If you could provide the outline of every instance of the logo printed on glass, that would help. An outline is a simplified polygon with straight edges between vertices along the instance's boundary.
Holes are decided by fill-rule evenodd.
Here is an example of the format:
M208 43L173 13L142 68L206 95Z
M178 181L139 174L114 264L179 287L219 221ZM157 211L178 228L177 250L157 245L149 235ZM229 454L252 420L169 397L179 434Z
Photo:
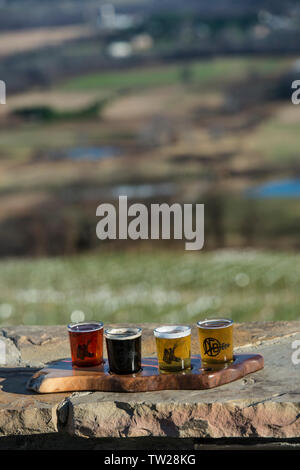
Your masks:
M204 351L205 354L211 357L215 357L216 356L223 350L227 349L230 345L231 344L225 343L220 343L217 339L213 338L206 338L203 343Z

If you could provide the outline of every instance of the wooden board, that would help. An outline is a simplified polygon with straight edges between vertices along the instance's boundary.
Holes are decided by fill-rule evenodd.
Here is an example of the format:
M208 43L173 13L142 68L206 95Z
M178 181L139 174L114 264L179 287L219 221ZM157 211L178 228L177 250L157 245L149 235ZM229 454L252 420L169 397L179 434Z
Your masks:
M28 389L40 393L52 393L72 391L100 391L123 392L141 392L161 390L197 390L213 388L239 379L250 373L260 370L264 367L264 358L260 355L236 354L234 362L219 370L207 369L202 369L200 355L192 356L192 370L173 373L159 373L157 358L144 358L142 362L142 371L136 374L126 375L110 374L106 359L102 366L82 368L72 367L71 359L67 359L54 363L34 374L27 384Z

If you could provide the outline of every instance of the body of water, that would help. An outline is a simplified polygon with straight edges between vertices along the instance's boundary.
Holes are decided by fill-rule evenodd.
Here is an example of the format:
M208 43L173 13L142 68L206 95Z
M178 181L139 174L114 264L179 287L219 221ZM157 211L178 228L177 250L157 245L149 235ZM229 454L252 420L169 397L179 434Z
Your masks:
M247 196L253 198L300 198L300 179L286 179L282 180L272 181L259 186L252 188L246 192Z
M115 147L111 146L101 146L99 147L77 147L66 150L66 158L74 160L98 160L113 157L118 155L120 150Z
M108 158L120 156L121 152L120 148L112 146L99 146L97 147L73 147L67 148L51 151L48 153L47 158L53 161L58 161L66 159L70 159L76 161L96 161Z

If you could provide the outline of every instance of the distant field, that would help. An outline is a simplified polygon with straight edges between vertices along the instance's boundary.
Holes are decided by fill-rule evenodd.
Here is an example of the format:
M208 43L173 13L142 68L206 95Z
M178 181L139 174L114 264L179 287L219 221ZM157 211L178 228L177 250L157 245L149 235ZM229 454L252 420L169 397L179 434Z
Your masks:
M272 118L265 122L251 134L251 138L247 142L246 146L253 152L264 155L265 162L272 162L284 167L290 163L298 164L299 160L299 147L300 143L299 134L300 114L298 106L294 106L290 104L286 104L285 106L282 106Z
M63 85L63 90L89 90L101 88L112 90L110 89L142 88L165 85L170 85L184 80L184 72L187 66L181 65L170 65L146 67L125 71L103 72L85 75L68 80ZM258 73L262 74L266 73L279 71L290 63L292 59L282 58L218 58L211 60L206 60L194 62L189 65L189 79L195 83L199 82L208 84L213 80L218 80L219 83L223 81L235 78L241 78L251 73Z
M149 119L160 114L174 116L186 113L185 120L191 116L196 107L206 106L206 100L210 96L206 87L211 87L210 93L214 94L217 100L222 99L222 84L255 74L275 73L287 68L292 59L283 57L277 58L245 57L196 61L187 66L181 64L165 65L84 75L67 81L50 89L33 91L10 97L6 106L0 109L0 117L18 108L47 105L59 109L77 109L102 99L106 96L114 96L111 103L104 109L103 117L108 118L105 133L109 125L112 134L126 133L138 135L143 124L143 119ZM0 131L1 155L26 160L34 151L46 148L87 144L81 142L83 139L91 144L95 143L95 135L101 140L103 135L103 122L100 127L96 122L91 123L84 133L80 132L83 123L79 122L74 124L25 123L20 126L10 126ZM273 141L273 134L277 135L280 142L281 134L276 127L272 133L273 125L266 124L266 129L259 130L245 146L252 152L271 154L276 153L276 145L269 147L269 143ZM298 139L295 131L290 145L297 146ZM191 87L184 84L187 67ZM212 138L212 151L221 141ZM128 128L119 128L121 120ZM113 94L119 91L125 92L118 97ZM277 152L282 154L282 146L279 145ZM201 150L208 151L201 142ZM237 141L234 135L230 140Z
M0 35L0 57L4 57L9 55L36 49L47 46L52 46L60 44L68 40L71 40L77 38L90 37L94 32L86 26L61 26L59 27L37 28L29 29L22 31L13 31L2 33Z
M213 214L206 224L210 232L209 247L251 245L258 247L289 249L293 247L299 248L299 201L250 201L242 197L245 190L269 180L290 177L298 165L300 140L298 107L285 101L257 102L253 100L240 109L230 112L231 98L236 96L240 76L244 94L259 74L270 73L269 80L276 80L276 72L287 68L292 59L282 58L254 58L246 57L198 61L191 64L188 69L182 64L101 73L73 79L50 89L36 90L9 99L1 119L0 144L0 223L5 240L1 243L2 253L10 246L8 253L15 254L18 242L26 254L36 244L27 237L41 238L39 255L50 253L56 235L47 236L50 232L41 218L47 204L54 204L57 209L54 213L57 220L66 220L66 210L71 210L75 236L71 235L73 245L61 246L61 253L79 250L77 241L86 236L85 221L87 216L94 225L94 207L102 196L125 187L138 191L145 185L153 185L153 192L160 183L172 183L178 201L202 201L214 180L219 178L215 200L211 201L224 227L218 227L218 216ZM9 113L21 107L49 106L55 110L79 110L108 96L112 97L99 115L86 119L69 119L53 121L18 119ZM62 315L63 321L82 299L73 303L67 299L52 304L51 281L49 303L33 310L30 303L17 302L11 320L39 322L45 311L51 311L51 316ZM246 304L240 311L240 296L234 301L234 295L224 291L224 305L230 305L230 314L236 302L237 308L232 312L237 316L260 318L263 302L253 293L253 305ZM94 160L84 159L76 161L65 157L68 151L95 147L100 149L106 146L116 147L119 158L110 157ZM293 317L298 314L289 300L282 302L275 291L268 315L275 318L288 314ZM188 287L175 302L175 311L185 311L186 305L197 300L197 292ZM104 314L116 318L128 314L127 304L122 303L113 311L106 303L101 308ZM136 310L128 307L131 313L144 319L157 313L149 303ZM38 235L34 224L23 228L23 216L29 225L33 217L42 228ZM98 313L98 305L91 304L91 296L86 311ZM157 258L156 279L160 276L161 260ZM163 314L174 316L172 308L163 308ZM61 266L62 261L45 261L45 267L57 263ZM15 296L12 292L4 303L10 303ZM6 237L8 225L12 227L12 236ZM68 222L62 232L68 235ZM214 263L200 256L204 263ZM114 289L109 296L117 297Z
M288 254L278 254L250 251L222 251L211 253L190 254L182 252L162 252L156 251L151 253L97 254L67 258L0 261L0 316L2 324L67 324L73 311L83 311L86 319L104 320L106 322L145 322L149 321L191 323L200 318L213 315L231 317L237 321L264 320L291 320L300 318L300 301L299 292L300 270L300 255ZM78 312L73 315L73 319L78 317Z

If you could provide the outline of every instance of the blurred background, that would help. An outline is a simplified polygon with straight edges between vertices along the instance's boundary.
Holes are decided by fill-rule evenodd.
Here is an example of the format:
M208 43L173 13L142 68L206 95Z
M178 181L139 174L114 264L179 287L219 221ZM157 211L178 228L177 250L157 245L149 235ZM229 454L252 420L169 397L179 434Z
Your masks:
M300 2L295 0L117 0L0 0L0 77L7 85L7 103L0 106L0 324L56 324L93 319L109 322L191 322L212 315L231 317L237 321L300 319L300 210L300 107L291 103L291 81L300 78ZM205 248L199 252L185 252L182 241L99 241L96 236L96 207L103 202L117 203L119 194L127 195L129 200L149 205L153 202L205 203Z

